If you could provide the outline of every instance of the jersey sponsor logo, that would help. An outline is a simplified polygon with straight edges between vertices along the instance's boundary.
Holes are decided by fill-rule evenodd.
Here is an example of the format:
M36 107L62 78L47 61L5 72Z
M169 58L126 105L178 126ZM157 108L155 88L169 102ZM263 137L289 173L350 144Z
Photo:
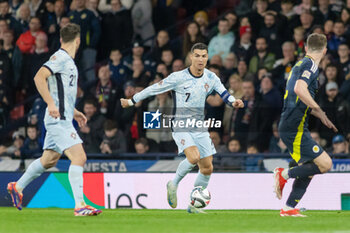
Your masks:
M318 153L320 150L319 146L315 145L315 147L314 145L312 149L314 153Z
M143 128L146 129L160 129L161 125L160 117L162 113L159 112L159 108L156 112L144 112L143 117Z
M306 70L306 71L303 72L302 77L304 77L308 79L310 78L311 74L311 72L310 72Z

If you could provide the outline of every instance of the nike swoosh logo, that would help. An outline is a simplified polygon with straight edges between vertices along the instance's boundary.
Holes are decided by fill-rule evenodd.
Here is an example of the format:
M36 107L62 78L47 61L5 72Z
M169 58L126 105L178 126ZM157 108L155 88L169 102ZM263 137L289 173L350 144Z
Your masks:
M184 89L186 89L190 88L190 86L188 87L184 87Z

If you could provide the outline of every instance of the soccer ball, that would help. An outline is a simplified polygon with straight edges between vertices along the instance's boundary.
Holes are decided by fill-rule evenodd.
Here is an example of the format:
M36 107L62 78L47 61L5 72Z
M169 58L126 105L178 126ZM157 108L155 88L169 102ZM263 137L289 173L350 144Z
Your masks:
M209 203L211 198L210 192L205 188L204 190L202 187L203 186L196 186L192 191L190 195L191 202L189 203L193 206L197 208L202 208L206 207Z

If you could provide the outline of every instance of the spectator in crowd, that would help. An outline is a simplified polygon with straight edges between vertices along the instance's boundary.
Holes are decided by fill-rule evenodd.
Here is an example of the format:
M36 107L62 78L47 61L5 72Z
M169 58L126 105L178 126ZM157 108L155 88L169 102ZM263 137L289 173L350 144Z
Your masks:
M215 55L210 59L209 63L211 63L209 64L213 66L214 65L218 67L218 70L220 70L223 65L221 56L219 55Z
M45 1L37 0L31 0L29 1L30 13L31 17L37 16L41 14L45 11Z
M120 50L116 49L115 50L111 50L110 55L109 67L111 74L111 78L113 82L117 84L118 89L122 90L122 88L123 86L126 81L128 73L128 69L122 62L122 54Z
M105 121L105 119L97 110L97 106L98 106L95 100L91 99L88 99L84 101L84 105L83 110L85 115L87 119L87 124L84 126L79 128L79 132L78 130L79 135L84 142L83 146L84 146L85 151L88 153L99 153L100 151L99 145L101 144L103 138L104 132L103 125Z
M297 58L300 59L305 55L304 43L305 31L301 26L294 28L294 35L293 33L294 42L296 49Z
M34 77L37 72L44 63L48 60L49 60L50 56L47 45L47 37L45 33L41 31L37 33L35 39L35 43L32 47L29 54L27 54L23 55L23 62L22 67L23 65L22 80L22 86L26 92L27 96L31 96L37 92L34 81Z
M226 152L226 147L222 142L219 132L215 130L211 130L209 131L210 137L211 139L215 148L217 153L222 153Z
M242 60L239 60L238 62L237 69L237 73L242 80L249 79L255 78L254 77L254 75L248 71L248 67L246 61Z
M31 18L30 13L30 11L29 4L25 3L22 3L20 6L19 10L18 8L18 16L15 18L17 18L20 25L21 31L20 33L22 33L28 30L29 28L29 23Z
M39 18L37 17L32 17L29 23L29 30L21 34L16 43L20 50L23 54L27 54L31 52L35 46L35 39L39 32L45 33L42 31L41 30L41 23Z
M201 30L200 32L200 27L198 23L194 21L191 21L187 26L187 27L184 33L182 45L182 56L180 57L184 58L187 56L191 49L194 44L199 43L205 43L205 39L202 35Z
M241 99L243 95L242 84L242 79L236 74L232 74L234 75L231 75L228 81L228 92L232 95L237 99ZM225 105L224 113L223 118L224 137L227 136L228 136L230 129L230 124L233 112L234 109L229 106Z
M243 167L244 161L242 157L235 154L240 153L242 153L242 149L240 143L240 142L237 138L233 137L231 138L230 138L226 144L225 153L230 154L230 156L226 156L219 158L221 159L215 158L214 159L214 168L215 170L224 171L240 171L244 169Z
M225 18L228 22L229 31L233 32L236 37L238 34L239 22L237 16L234 11L228 11L224 16L224 20ZM213 27L211 31L209 36L207 37L210 39L214 36L218 34L219 32L218 26L214 27Z
M286 82L293 66L294 66L297 60L296 55L295 57L296 52L294 43L289 41L287 41L283 43L282 47L282 51L283 57L280 59L276 60L276 61L273 66L272 74L274 79L274 83L275 83L277 88L281 91L284 90Z
M273 65L275 62L275 54L272 53L268 51L268 48L266 40L264 37L258 37L256 41L256 55L251 58L249 64L249 72L253 73L257 72L259 68L264 67L265 67L269 70L273 69Z
M169 75L169 71L164 63L159 63L156 68L156 73L160 73L162 74L164 78L168 76Z
M282 106L282 98L279 91L274 87L271 76L268 72L268 74L264 75L261 81L260 86L261 98L260 102L256 101L259 105L255 105L253 109L252 118L250 123L249 128L248 142L254 144L258 147L259 151L263 152L268 151L270 139L272 135L272 127L273 123L280 114Z
M12 16L12 17L16 18L17 14L17 12L19 9L23 1L21 0L9 0L10 11Z
M49 40L48 44L49 46L49 50L52 54L53 53L59 49L61 45L60 40L60 29L66 26L70 21L69 17L65 16L63 16L60 21L59 25L59 29L54 33L50 35L49 36L48 40Z
M341 75L340 76L344 77L346 80L346 78L350 73L350 54L349 45L345 43L343 43L338 46L338 52L339 60L338 60L340 67L340 71Z
M146 138L140 138L136 140L134 144L135 150L137 154L145 154L149 152L149 146L148 142Z
M328 41L332 38L331 37L333 34L334 21L331 20L327 20L324 24L323 30L324 28L324 34L325 34Z
M126 67L130 68L129 69L131 73L133 70L132 65L133 67L133 61L141 59L144 65L146 70L151 71L153 71L156 65L156 64L149 56L144 53L144 48L141 42L137 41L136 40L133 44L132 50L132 54L131 54L127 56L123 59L123 63Z
M341 21L337 21L334 23L333 32L335 34L333 34L328 42L328 49L330 50L331 54L336 56L337 54L338 46L342 43L349 43L349 42L345 36L345 27L343 22Z
M115 121L111 120L107 120L104 124L104 133L103 140L100 146L101 153L106 154L114 154L123 153L127 152L126 147L126 142L125 137L123 133L118 127Z
M243 147L246 146L246 143L249 130L249 126L251 122L253 115L254 106L257 106L256 102L258 101L258 98L256 98L255 91L254 82L250 79L245 79L247 80L243 80L242 86L243 94L242 99L244 103L244 108L238 110L234 110L233 114L232 115L230 127L230 137L235 136L240 140Z
M286 17L287 18L289 23L296 18L295 17L296 14L293 8L293 1L291 0L282 0L281 3L281 10L280 14Z
M102 16L102 14L98 9L99 0L87 0L86 4L86 8L93 12L96 17L100 22L102 18L101 14Z
M263 15L264 17L266 10L267 12L268 4L268 0L257 0L255 1L256 5L256 9L248 14L249 21L251 25L252 29L252 31L256 34L254 35L259 35L260 29L261 28L262 28L264 20Z
M134 37L139 37L143 40L149 39L143 44L149 48L152 44L152 40L148 40L155 35L155 31L152 20L152 5L150 0L136 0L132 8L131 13L134 31Z
M229 23L227 19L220 19L218 25L218 27L219 33L210 40L208 47L208 55L210 60L214 55L220 55L222 59L225 59L228 54L231 47L234 43L235 41L235 37L233 33L234 32L229 31Z
M174 61L174 56L172 52L172 50L168 49L164 49L162 52L161 58L161 62L165 64L167 68L168 71L170 71L172 67L173 59Z
M317 8L313 7L313 1L311 0L302 0L300 4L295 6L294 8L294 12L295 10L296 14L301 15L303 12L308 11L310 12L316 10L316 9Z
M223 63L223 65L222 69L220 73L221 73L223 83L226 83L228 79L232 74L236 72L237 68L237 59L234 53L230 52L225 59Z
M201 34L205 37L207 37L209 35L208 26L209 22L208 20L208 16L207 12L203 11L199 11L195 13L194 17L194 21L197 22L200 28Z
M272 126L273 135L270 140L269 147L269 152L272 153L288 153L287 147L286 146L281 139L278 130L278 125L276 121L275 121Z
M109 65L105 64L100 67L98 71L98 79L89 85L87 89L86 98L87 99L95 98L97 100L99 112L101 114L107 118L112 119L114 112L116 103L121 96L121 92L116 85L111 79L111 73L109 69Z
M238 60L244 60L247 62L249 62L251 58L254 54L254 47L252 44L251 39L252 35L251 28L250 26L241 26L239 31L240 39L241 40L236 40L234 44L231 48L231 52L232 50L236 56L237 56Z
M19 38L18 37L22 32L21 27L19 23L11 14L9 10L10 10L9 2L6 0L0 0L0 20L6 20L9 26L9 28L13 30L15 35L15 38Z
M107 57L111 49L118 49L122 51L130 46L132 40L133 32L133 28L131 15L130 11L125 8L121 3L120 0L111 0L111 10L102 15L102 20L101 24L102 30L102 35L100 42L100 50L99 61Z
M80 25L81 31L81 41L79 49L77 56L80 73L84 81L93 81L95 78L95 73L93 69L90 69L95 66L96 58L96 50L101 34L101 26L99 21L92 11L88 10L85 5L85 0L74 0L75 6L75 10L70 11L68 14L71 22ZM103 38L110 36L106 33ZM115 31L114 29L110 31Z
M340 19L344 24L346 28L345 32L346 36L350 36L350 8L344 7L341 11Z
M314 17L311 11L307 10L305 10L300 14L300 18L301 26L305 31L305 36L307 37L310 33L312 29L314 22Z
M183 60L179 59L175 59L172 65L172 67L171 71L174 72L180 71L184 69L185 68Z
M330 10L330 1L328 0L318 0L318 7L316 11L314 13L315 17L315 21L319 23L320 24L324 24L325 21L330 20L334 21L338 18L337 14L333 11Z
M263 169L263 157L261 156L247 156L245 160L245 167L247 172L256 171L254 172L262 171ZM246 153L249 154L258 154L259 152L258 148L257 146L253 144L249 144L247 147Z
M162 51L165 49L173 49L171 46L169 41L170 41L168 32L164 30L162 30L158 32L156 38L155 43L152 48L151 51L151 58L158 63L162 62L161 61L161 59Z
M151 77L148 71L145 70L145 67L141 59L134 59L133 62L132 67L132 71L133 71L129 78L129 80L132 80L135 84L137 86L147 87L151 79Z
M337 135L335 135L332 140L332 148L330 152L330 153L334 155L339 154L347 154L349 153L349 149L348 144L343 135L339 134Z
M65 9L64 0L56 0L54 4L54 11L52 15L53 16L48 19L46 19L46 27L45 29L48 33L49 41L49 45L51 45L51 36L52 38L55 34L59 34L60 24L60 23L64 16L66 16L65 11Z
M20 153L21 159L24 159L36 157L37 154L39 157L42 152L42 149L43 145L38 136L39 134L37 127L32 125L30 125L26 128L27 136L24 141L24 143L20 150Z
M0 145L0 156L8 156L10 157L19 159L21 155L21 154L20 150L24 143L24 139L25 139L24 135L19 131L15 131L12 135L12 140L13 142L11 146L7 147L3 145Z
M343 81L339 75L339 71L337 66L333 63L331 63L327 65L324 72L325 76L325 82L322 82L324 83L320 85L318 92L318 96L316 96L317 98L321 100L322 99L328 98L326 95L326 84L330 82L335 82L339 85L338 86L342 84Z
M336 82L331 81L326 84L326 97L328 98L321 99L320 106L325 112L328 117L335 125L338 129L341 134L350 136L350 108L349 103L345 100L339 95L338 86ZM331 130L321 124L319 127L320 135L324 138L330 143L331 139L336 134Z

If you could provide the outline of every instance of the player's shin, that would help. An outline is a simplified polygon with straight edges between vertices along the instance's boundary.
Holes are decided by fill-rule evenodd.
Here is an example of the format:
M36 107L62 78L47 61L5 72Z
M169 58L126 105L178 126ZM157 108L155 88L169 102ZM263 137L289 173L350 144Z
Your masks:
M288 174L289 178L307 178L310 176L316 175L317 174L321 174L321 172L317 165L313 162L309 162L311 163L306 163L302 165L295 167L289 169Z
M202 174L199 170L195 183L194 184L195 187L200 186L204 187L203 188L203 189L206 188L207 188L210 178L210 175L206 175Z
M192 164L186 159L183 160L179 165L176 172L176 175L172 182L173 182L173 184L177 186L179 183L183 178L186 175L194 168L196 164Z
M72 188L73 194L75 201L75 208L80 208L84 206L85 204L83 196L83 167L81 166L75 165L71 165L69 168L68 174L69 180L70 183Z
M286 210L289 208L290 208L294 209L301 199L305 193L312 179L313 178L306 177L308 178L301 178L295 179L293 185L292 190L286 203L286 207L283 209Z
M35 161L31 163L25 172L22 176L17 182L16 187L17 191L21 193L24 188L32 181L38 177L46 170L43 166L40 160L41 159L36 159Z

